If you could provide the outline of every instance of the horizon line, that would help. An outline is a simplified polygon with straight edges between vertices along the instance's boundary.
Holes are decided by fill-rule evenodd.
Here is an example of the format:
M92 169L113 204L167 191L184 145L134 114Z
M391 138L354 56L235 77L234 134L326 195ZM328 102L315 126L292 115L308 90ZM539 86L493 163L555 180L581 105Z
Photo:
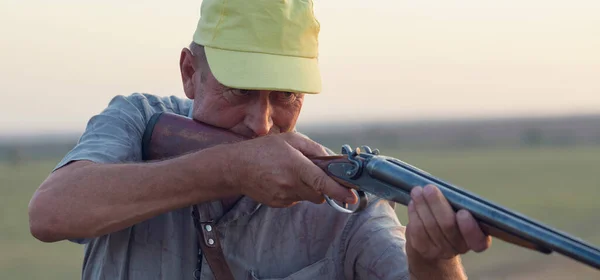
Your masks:
M353 119L346 120L338 119L329 120L324 122L315 120L311 121L306 121L297 124L297 127L301 127L305 129L316 128L321 128L331 126L348 127L348 126L378 123L382 125L390 125L394 124L403 125L416 125L421 124L425 125L432 124L452 124L505 121L537 121L588 118L600 118L600 112L597 113L582 113L576 114L572 113L558 114L520 115L481 116L467 117L463 116L453 117L452 116L446 117L416 118L405 119L398 121L385 118L377 118L357 120ZM45 131L39 132L34 130L26 131L6 131L0 136L0 140L31 137L39 137L39 136L60 138L71 137L84 133L84 129L59 129L51 131Z

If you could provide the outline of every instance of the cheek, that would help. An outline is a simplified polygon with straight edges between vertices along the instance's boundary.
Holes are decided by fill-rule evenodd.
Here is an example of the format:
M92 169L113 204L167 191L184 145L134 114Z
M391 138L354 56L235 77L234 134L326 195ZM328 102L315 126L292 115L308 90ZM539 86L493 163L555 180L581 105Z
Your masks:
M205 100L205 102L195 102L194 119L215 126L227 129L231 129L241 122L243 121L245 113L243 107L237 106L232 106L225 104L226 102L222 100ZM210 104L210 106L206 106L205 104Z
M280 132L288 132L293 130L300 112L300 106L292 106L294 107L279 108L275 108L272 117L274 125L280 129Z

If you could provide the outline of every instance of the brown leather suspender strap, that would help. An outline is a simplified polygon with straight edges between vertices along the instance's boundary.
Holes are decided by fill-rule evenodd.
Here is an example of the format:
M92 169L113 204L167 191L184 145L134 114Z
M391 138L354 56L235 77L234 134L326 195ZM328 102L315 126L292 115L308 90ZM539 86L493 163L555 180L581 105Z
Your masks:
M203 211L198 211L198 207L194 204L192 214L198 237L198 241L201 247L202 253L215 277L218 280L235 280L227 263L221 247L214 221L210 218L208 202L200 205Z

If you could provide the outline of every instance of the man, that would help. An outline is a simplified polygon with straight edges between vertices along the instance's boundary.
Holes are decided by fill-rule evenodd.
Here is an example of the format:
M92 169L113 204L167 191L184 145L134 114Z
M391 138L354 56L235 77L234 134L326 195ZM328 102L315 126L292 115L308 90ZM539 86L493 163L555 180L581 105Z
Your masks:
M338 212L322 202L324 193L340 201L356 202L356 196L336 183L308 160L307 156L327 155L326 149L293 131L305 96L319 93L321 83L317 63L318 21L313 17L312 2L304 0L273 1L221 0L204 0L193 44L181 52L180 69L186 99L174 97L162 98L147 94L135 94L115 97L103 112L91 118L78 144L65 157L34 194L30 204L30 224L32 235L44 242L67 240L85 244L83 279L213 279L213 274L199 246L190 209L194 205L204 205L217 221L218 240L230 270L236 279L409 279L465 279L459 255L471 250L482 251L489 247L490 238L484 235L468 212L454 213L436 187L415 188L409 208L409 224L404 228L387 202L372 198L368 208L358 214L350 215ZM148 120L155 112L169 112L190 117L253 138L242 143L221 145L164 161L141 163L141 138Z

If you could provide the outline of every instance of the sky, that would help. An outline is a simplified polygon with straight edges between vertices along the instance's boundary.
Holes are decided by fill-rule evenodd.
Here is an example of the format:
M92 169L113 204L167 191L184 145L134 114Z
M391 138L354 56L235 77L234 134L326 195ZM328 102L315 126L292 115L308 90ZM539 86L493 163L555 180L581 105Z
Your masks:
M401 122L414 120L522 116L545 116L600 113L600 1L594 0L495 0L413 1L405 0L316 0L315 13L321 25L319 58L323 81L323 93L306 97L299 124L386 119ZM114 96L142 92L183 97L178 62L181 49L190 43L200 12L201 1L113 0L94 1L56 0L1 0L0 6L0 99L3 103L0 112L0 135L36 132L46 133L83 131L88 119L102 110Z

